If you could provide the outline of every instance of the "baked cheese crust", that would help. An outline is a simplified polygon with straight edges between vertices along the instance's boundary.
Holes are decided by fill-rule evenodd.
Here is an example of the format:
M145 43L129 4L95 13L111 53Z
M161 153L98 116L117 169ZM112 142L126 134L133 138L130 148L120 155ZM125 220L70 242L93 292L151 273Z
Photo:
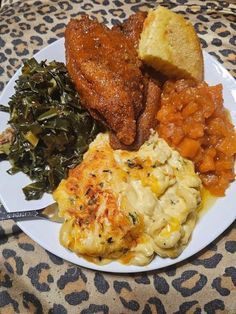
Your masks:
M76 253L85 257L94 262L102 263L116 259L127 264L143 265L148 264L156 253L164 257L175 257L180 254L188 242L197 219L197 209L201 201L201 181L194 171L193 163L181 157L178 152L172 150L164 140L158 137L157 133L153 133L147 142L136 152L112 149L109 144L109 138L107 134L99 134L87 151L81 164L71 170L67 179L62 181L53 195L59 206L59 215L65 219L60 232L60 242L67 248Z

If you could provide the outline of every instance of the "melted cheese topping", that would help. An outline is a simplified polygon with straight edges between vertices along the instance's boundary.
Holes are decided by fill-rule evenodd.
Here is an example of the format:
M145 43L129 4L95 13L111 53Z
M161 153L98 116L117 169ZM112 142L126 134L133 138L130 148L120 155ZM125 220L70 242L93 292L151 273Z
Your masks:
M59 215L65 219L60 232L60 241L62 245L96 263L102 263L117 259L126 264L145 265L151 261L155 253L163 257L175 257L180 254L188 242L195 225L197 217L197 209L201 201L201 181L194 171L193 163L181 157L178 152L172 150L164 140L158 137L158 133L153 133L147 142L143 144L137 152L132 152L119 150L113 151L109 144L108 134L99 134L89 148L83 159L82 163L70 171L68 179L62 181L53 195L59 206Z

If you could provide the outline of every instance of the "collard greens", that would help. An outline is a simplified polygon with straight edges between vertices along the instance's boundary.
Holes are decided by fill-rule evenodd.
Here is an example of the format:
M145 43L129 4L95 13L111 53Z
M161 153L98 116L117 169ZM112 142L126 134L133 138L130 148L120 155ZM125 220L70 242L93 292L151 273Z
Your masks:
M30 59L24 63L21 75L16 83L15 90L15 94L10 98L9 105L10 119L9 124L13 127L15 134L15 139L10 148L8 158L12 165L9 173L13 174L19 171L22 171L29 176L34 182L23 189L27 200L38 199L42 196L44 192L50 192L54 190L62 179L66 177L69 169L81 162L83 154L88 148L89 144L100 130L100 126L81 105L79 96L75 89L68 75L65 64L53 61L47 65L45 61L39 63L34 59ZM0 110L6 110L6 107L1 106Z

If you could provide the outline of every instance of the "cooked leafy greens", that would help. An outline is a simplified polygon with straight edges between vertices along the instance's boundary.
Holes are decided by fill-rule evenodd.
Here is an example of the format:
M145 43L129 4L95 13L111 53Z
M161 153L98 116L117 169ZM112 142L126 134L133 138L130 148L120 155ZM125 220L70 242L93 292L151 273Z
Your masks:
M36 199L41 198L44 192L50 192L54 190L62 179L67 177L68 169L77 165L82 159L83 154L88 148L89 143L94 139L97 133L102 130L100 126L81 105L79 96L75 89L64 64L59 62L54 61L47 64L46 61L38 62L33 58L25 62L22 69L22 73L16 83L15 90L15 94L10 98L9 105L10 119L9 123L14 130L14 134L15 138L9 149L8 158L13 167L8 171L11 174L21 171L28 175L35 182L23 188L27 200ZM0 111L7 111L7 107L1 106Z

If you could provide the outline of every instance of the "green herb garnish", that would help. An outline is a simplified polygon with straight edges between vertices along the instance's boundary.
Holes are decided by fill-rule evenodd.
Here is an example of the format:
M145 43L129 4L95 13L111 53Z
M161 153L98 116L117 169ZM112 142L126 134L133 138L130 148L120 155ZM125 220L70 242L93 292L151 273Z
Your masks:
M15 134L15 139L9 149L8 158L13 167L8 172L12 174L21 171L30 176L35 181L23 189L27 200L41 198L44 192L52 192L57 186L62 179L67 177L68 169L74 167L81 162L83 154L88 148L90 143L101 129L99 124L90 115L86 109L81 106L79 96L75 89L64 64L59 62L53 61L48 64L44 61L38 63L35 59L30 59L23 64L22 73L16 83L15 90L15 94L10 98L9 105L10 119L9 123L14 130ZM7 107L1 105L0 110L7 111Z

